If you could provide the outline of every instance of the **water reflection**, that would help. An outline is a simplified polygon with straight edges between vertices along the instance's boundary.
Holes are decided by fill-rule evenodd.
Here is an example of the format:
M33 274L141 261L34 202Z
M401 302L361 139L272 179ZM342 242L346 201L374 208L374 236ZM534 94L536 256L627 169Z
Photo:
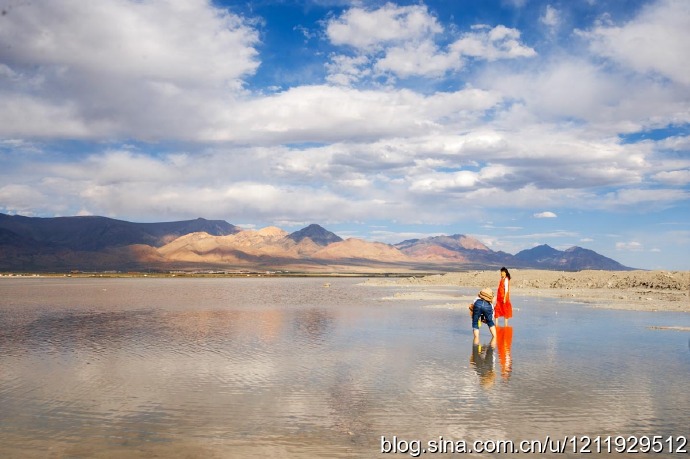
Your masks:
M0 328L0 347L8 352L43 352L49 354L88 350L97 351L106 347L110 350L131 348L157 350L162 347L179 347L187 350L206 349L224 341L228 342L258 341L266 344L275 342L279 339L285 324L285 312L276 310L242 311L179 311L168 312L145 310L146 311L102 312L58 311L41 313L35 318L13 327ZM297 321L299 329L313 341L327 332L328 315L312 311L304 313Z
M531 317L549 317L557 307L559 313L546 328L539 320L498 327L495 340L475 344L467 323L467 308L426 308L424 303L384 301L392 292L358 286L356 280L334 279L326 289L318 279L256 281L219 279L211 281L94 281L76 285L68 281L0 283L0 457L218 457L361 458L378 457L380 435L427 439L443 434L456 439L469 438L473 432L487 432L496 438L526 439L544 435L602 434L604 417L608 431L682 435L690 408L690 394L681 390L690 370L686 335L649 331L646 327L660 316L598 311L552 303L532 305ZM513 372L513 359L518 359L520 372ZM684 316L677 316L681 326L689 322Z
M296 311L293 320L297 338L306 340L309 344L314 345L322 344L326 341L329 332L333 331L334 315L324 308L310 308Z
M511 375L513 362L512 359L511 349L513 337L513 326L500 326L496 325L496 343L501 369L501 375L504 380L508 380Z
M495 366L495 358L494 354L495 348L495 339L492 339L490 343L486 345L472 343L472 352L470 358L470 363L479 377L480 386L486 389L490 388L494 385L496 377Z

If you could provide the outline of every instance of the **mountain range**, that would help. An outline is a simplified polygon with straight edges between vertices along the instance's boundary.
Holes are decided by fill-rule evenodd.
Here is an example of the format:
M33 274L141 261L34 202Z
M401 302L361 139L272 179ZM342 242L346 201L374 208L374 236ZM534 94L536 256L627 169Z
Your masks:
M318 272L378 272L439 271L477 269L495 269L501 266L574 271L586 269L611 270L627 270L632 269L588 249L575 247L562 251L543 245L514 254L492 250L475 238L461 234L406 240L396 244L387 244L354 238L344 239L315 223L291 234L275 226L256 230L245 230L222 220L202 219L154 223L137 223L96 216L42 218L0 214L0 271L47 271L80 270L85 271L198 270L251 271L276 270Z

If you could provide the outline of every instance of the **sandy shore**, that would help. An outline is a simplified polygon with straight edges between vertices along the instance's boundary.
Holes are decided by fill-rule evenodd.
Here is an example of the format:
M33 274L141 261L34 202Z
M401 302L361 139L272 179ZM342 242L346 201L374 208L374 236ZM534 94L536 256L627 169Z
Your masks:
M511 295L559 298L586 303L593 307L630 310L690 312L690 271L589 271L571 272L511 269ZM453 272L444 274L393 279L368 279L366 285L397 285L403 287L417 287L416 291L409 291L400 295L419 297L422 300L430 294L424 291L434 287L447 286L483 288L490 287L495 293L500 277L499 271L486 271Z

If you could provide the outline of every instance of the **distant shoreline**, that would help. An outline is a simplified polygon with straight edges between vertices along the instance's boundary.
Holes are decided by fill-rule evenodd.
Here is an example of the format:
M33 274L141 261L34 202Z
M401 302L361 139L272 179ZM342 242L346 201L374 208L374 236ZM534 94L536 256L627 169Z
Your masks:
M511 293L515 299L519 297L537 297L554 298L583 303L596 308L648 311L690 312L690 271L606 271L590 270L574 272L539 270L512 269ZM495 291L499 278L499 270L477 270L469 271L441 273L323 272L254 271L248 272L98 272L44 273L0 273L0 278L150 278L279 278L365 278L364 285L375 286L393 286L407 289L416 288L418 293L406 291L405 298L426 298L424 291L438 287L484 288L489 287ZM448 299L457 301L457 297L448 296Z
M77 272L73 273L55 272L0 272L0 278L124 278L234 278L257 277L326 277L331 278L340 277L363 278L401 278L410 277L411 273L391 273L341 272L276 272L272 271L258 272L253 271L249 272L182 272L178 273L146 272ZM421 273L414 276L429 276L437 273Z
M600 271L590 270L574 272L514 269L511 273L511 295L516 299L522 296L555 298L584 303L591 307L611 309L650 311L690 312L690 271ZM389 280L373 279L365 282L369 285L394 285L402 287L418 288L422 290L443 286L481 289L489 286L495 292L500 278L499 271L495 271L468 271Z

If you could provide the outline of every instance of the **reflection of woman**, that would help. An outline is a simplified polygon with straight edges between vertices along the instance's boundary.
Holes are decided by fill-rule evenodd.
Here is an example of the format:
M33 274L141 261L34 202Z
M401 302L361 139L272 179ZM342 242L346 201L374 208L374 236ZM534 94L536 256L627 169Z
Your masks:
M497 324L496 329L497 334L496 338L497 350L499 354L499 358L501 367L501 374L504 379L508 379L512 370L512 360L511 351L513 332L513 326L498 326Z
M509 271L503 266L500 271L501 276L496 297L496 303L494 309L494 315L497 320L500 316L504 318L504 325L508 326L508 319L512 318L512 305L510 299L510 281L511 277Z

